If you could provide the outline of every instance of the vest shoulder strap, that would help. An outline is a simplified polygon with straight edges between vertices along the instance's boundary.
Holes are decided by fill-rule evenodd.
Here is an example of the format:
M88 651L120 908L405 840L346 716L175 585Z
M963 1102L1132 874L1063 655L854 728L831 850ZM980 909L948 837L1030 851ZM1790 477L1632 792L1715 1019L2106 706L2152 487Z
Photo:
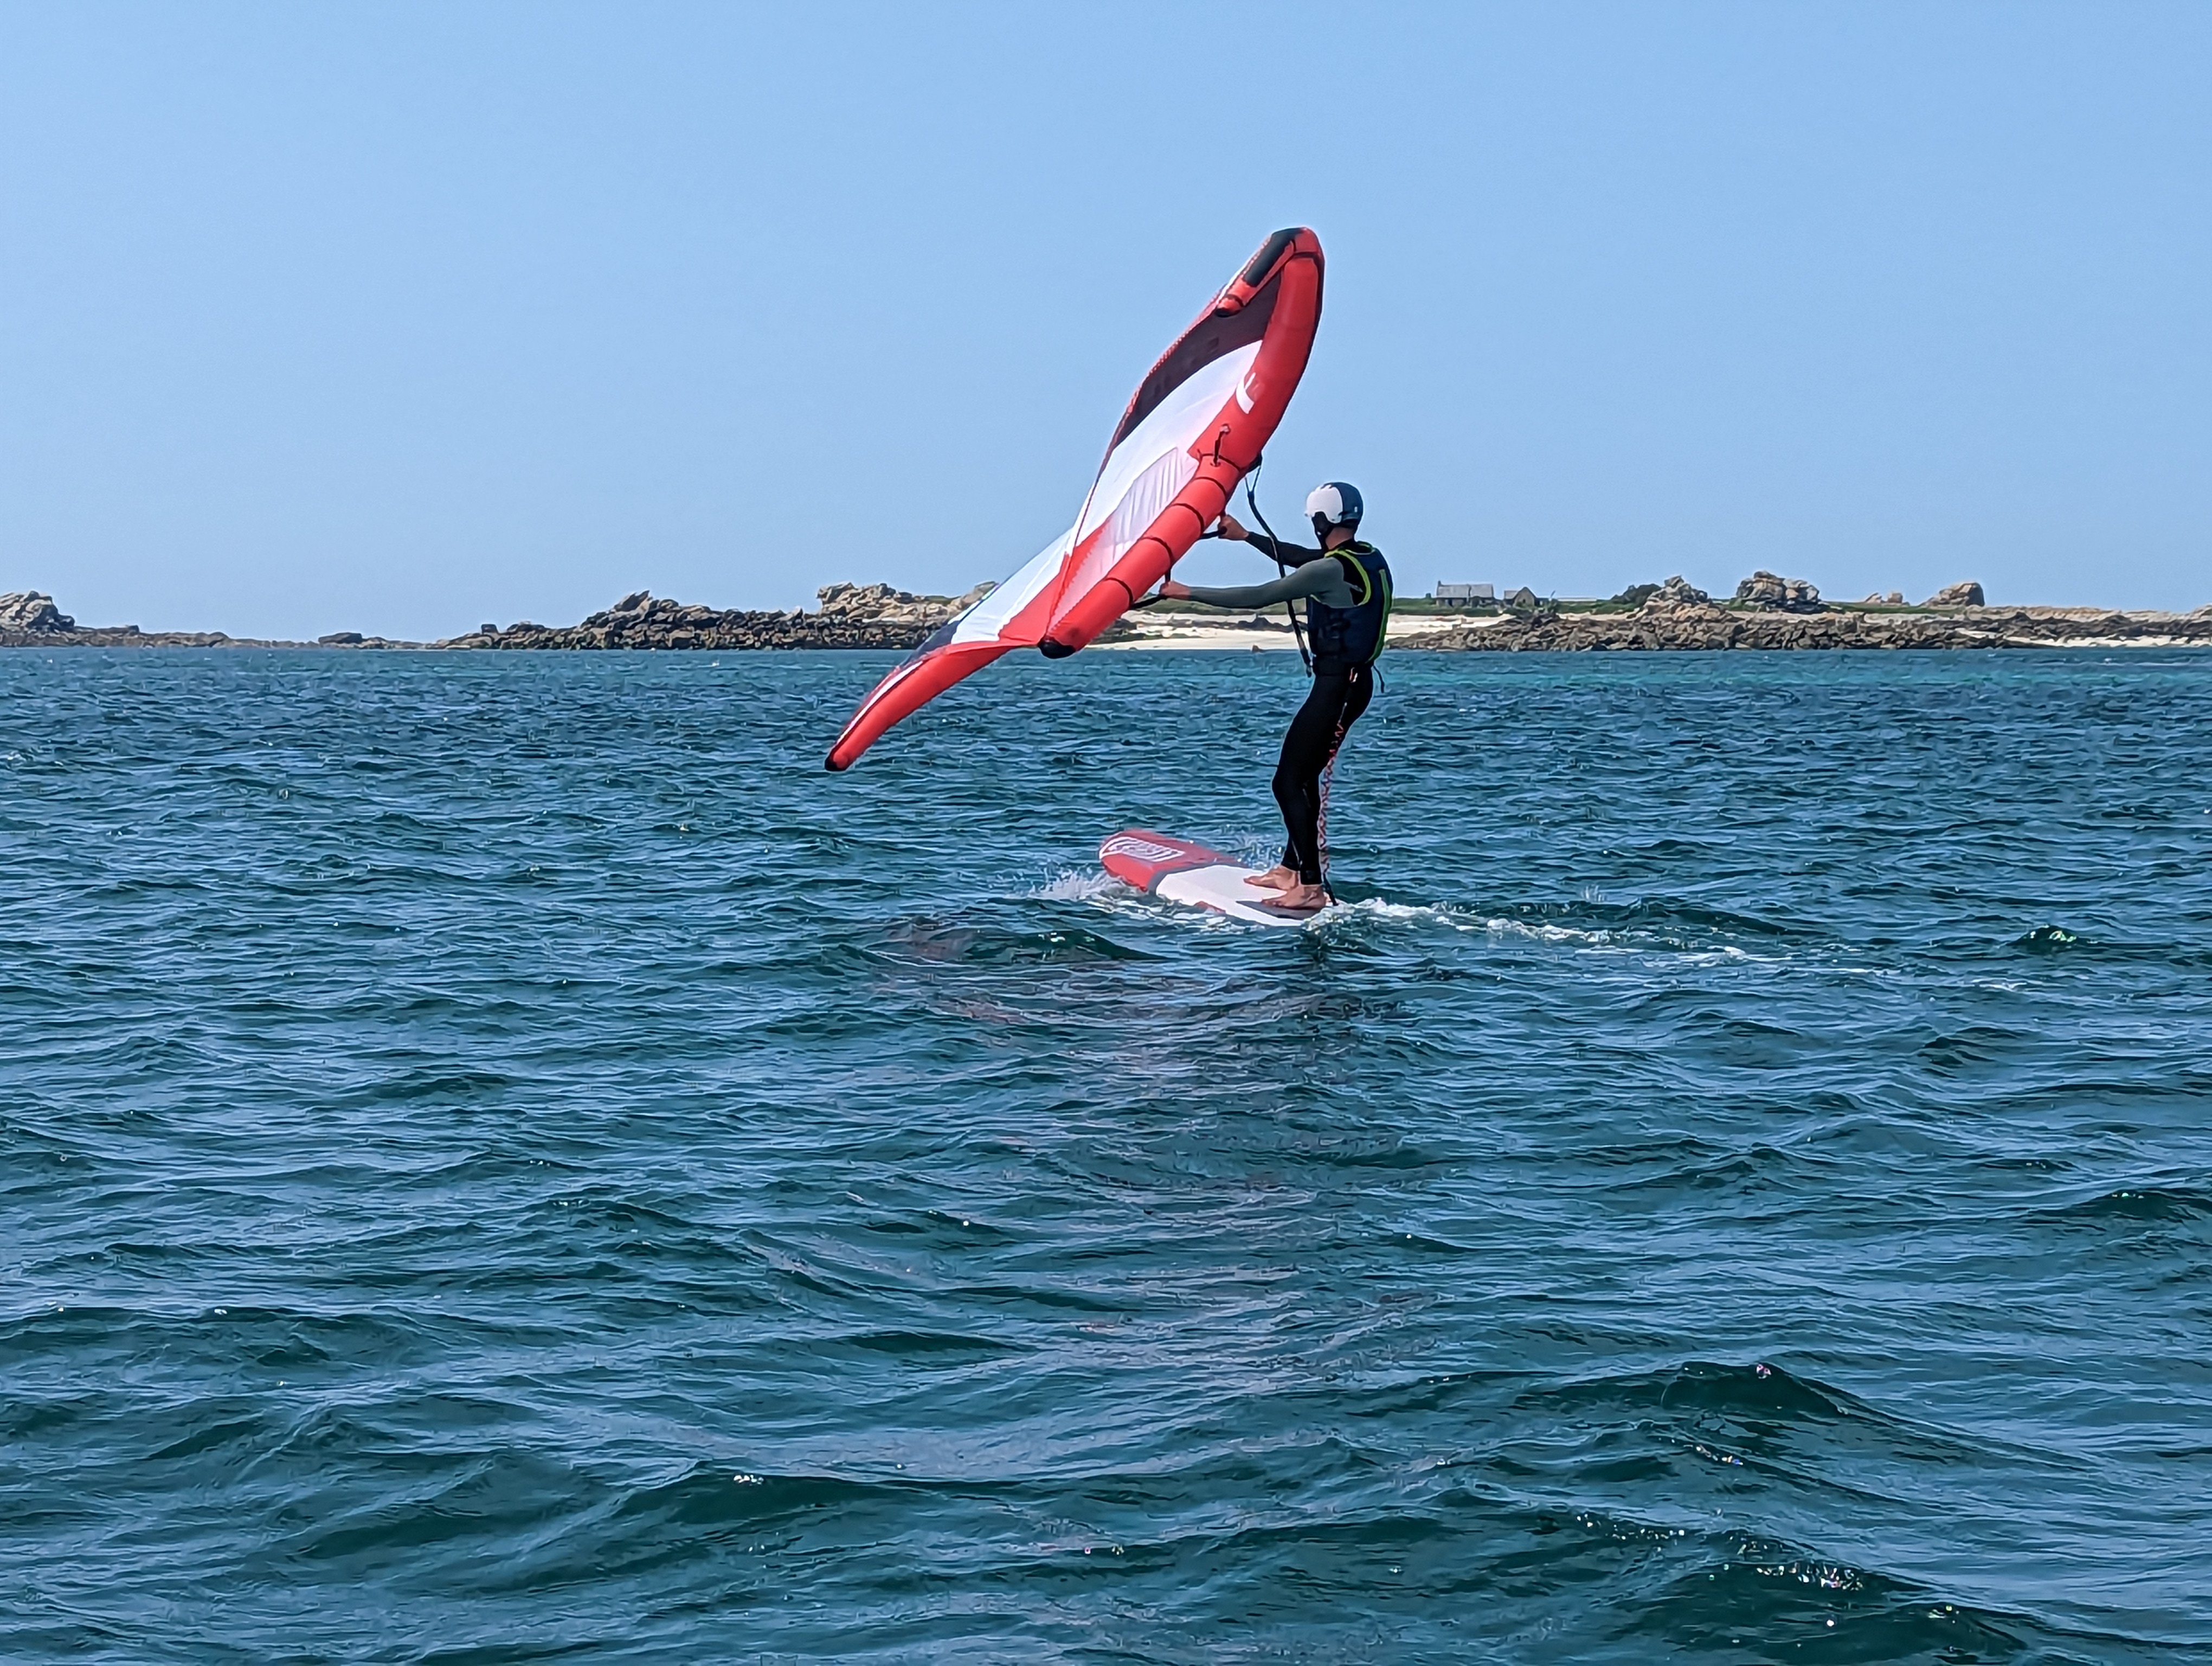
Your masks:
M1330 552L1341 566L1357 593L1356 605L1363 605L1373 599L1376 589L1373 573L1364 556L1380 553L1371 545L1354 541Z

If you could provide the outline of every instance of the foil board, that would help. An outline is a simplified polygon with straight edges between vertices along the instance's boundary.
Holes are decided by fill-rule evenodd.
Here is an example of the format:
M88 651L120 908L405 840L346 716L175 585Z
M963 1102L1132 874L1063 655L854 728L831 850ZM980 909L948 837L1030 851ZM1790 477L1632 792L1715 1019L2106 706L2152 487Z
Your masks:
M1316 917L1316 911L1293 912L1271 907L1267 900L1272 894L1243 883L1259 873L1226 854L1180 837L1145 830L1124 830L1103 841L1099 860L1109 874L1136 889L1170 902L1217 912L1250 924L1299 927Z

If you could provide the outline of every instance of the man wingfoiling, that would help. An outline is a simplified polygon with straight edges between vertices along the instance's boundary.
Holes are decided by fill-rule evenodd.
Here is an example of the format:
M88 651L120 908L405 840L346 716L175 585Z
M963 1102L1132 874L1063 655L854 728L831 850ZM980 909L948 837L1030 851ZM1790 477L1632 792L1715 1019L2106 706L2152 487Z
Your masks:
M1272 787L1285 822L1286 841L1280 865L1246 883L1277 893L1272 905L1303 912L1327 905L1324 838L1328 781L1337 751L1372 697L1375 664L1383 648L1393 596L1389 570L1380 550L1357 538L1364 508L1359 493L1350 484L1332 481L1314 490L1305 507L1321 547L1310 548L1251 532L1225 512L1219 517L1218 536L1249 544L1293 569L1266 584L1231 587L1188 587L1170 578L1160 588L1160 596L1242 611L1303 600L1312 661L1312 686L1285 737Z

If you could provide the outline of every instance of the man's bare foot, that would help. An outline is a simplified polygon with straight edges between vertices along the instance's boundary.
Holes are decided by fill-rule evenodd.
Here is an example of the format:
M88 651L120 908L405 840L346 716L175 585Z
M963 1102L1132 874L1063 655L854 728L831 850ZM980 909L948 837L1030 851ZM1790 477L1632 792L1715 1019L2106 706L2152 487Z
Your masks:
M1279 891L1267 906L1293 912L1316 912L1328 906L1330 899L1323 886L1300 882L1291 885Z
M1286 866L1279 865L1266 873L1248 877L1243 883L1249 886L1266 890L1281 891L1296 885L1300 882L1297 871Z

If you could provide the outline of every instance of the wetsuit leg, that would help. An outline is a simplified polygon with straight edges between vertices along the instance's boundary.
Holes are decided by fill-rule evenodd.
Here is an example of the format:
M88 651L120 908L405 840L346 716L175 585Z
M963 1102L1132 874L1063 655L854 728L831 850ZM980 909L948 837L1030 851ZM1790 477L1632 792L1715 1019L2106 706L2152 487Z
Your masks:
M1340 673L1316 672L1307 699L1294 717L1284 741L1273 787L1284 817L1287 837L1282 863L1297 872L1303 883L1319 884L1323 879L1321 820L1323 808L1322 779L1349 727L1366 708L1372 694L1372 668L1362 665Z

